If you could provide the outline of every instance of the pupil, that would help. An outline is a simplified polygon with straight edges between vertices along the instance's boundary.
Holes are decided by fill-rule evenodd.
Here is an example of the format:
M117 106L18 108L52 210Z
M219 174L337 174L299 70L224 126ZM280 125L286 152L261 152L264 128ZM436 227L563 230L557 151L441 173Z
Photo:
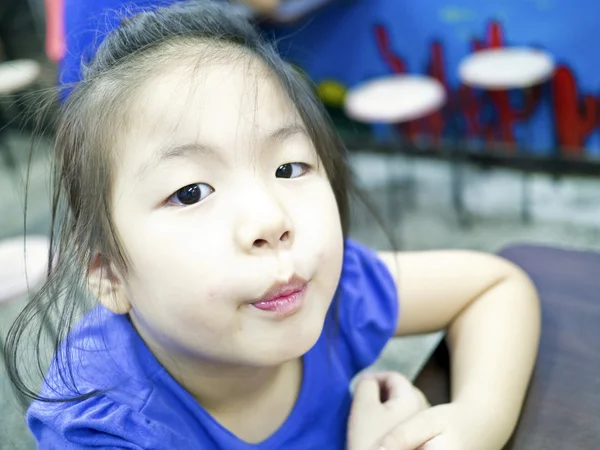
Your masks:
M177 197L180 202L184 204L192 204L198 202L200 199L200 190L198 185L190 185L180 189L177 193Z
M276 176L280 178L290 178L292 174L292 168L291 164L284 164L277 169Z

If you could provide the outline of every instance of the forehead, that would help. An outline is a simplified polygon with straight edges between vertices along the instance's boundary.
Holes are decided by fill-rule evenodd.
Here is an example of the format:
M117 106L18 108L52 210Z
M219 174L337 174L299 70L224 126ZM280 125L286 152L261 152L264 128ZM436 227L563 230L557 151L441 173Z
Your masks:
M131 141L136 141L136 147L155 144L160 145L182 141L194 142L199 140L208 145L223 147L239 146L240 142L249 142L278 129L283 124L300 121L295 108L274 74L255 58L248 56L236 56L229 63L221 60L196 64L182 62L153 77L139 89L138 94L132 105L126 134L127 148L131 148Z

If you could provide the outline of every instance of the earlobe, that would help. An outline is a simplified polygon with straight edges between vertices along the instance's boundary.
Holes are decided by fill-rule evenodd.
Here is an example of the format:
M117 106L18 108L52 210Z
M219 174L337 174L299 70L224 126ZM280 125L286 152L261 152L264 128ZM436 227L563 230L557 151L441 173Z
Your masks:
M126 296L123 283L114 266L106 258L99 254L96 254L91 262L88 277L88 286L91 292L99 301L104 307L117 314L125 314L130 311L131 305Z

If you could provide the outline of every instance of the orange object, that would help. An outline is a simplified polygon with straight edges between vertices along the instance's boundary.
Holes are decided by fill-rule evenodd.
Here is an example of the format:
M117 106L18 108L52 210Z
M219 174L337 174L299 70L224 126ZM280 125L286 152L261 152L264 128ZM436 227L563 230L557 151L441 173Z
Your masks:
M45 0L46 20L46 29L45 50L48 58L54 62L58 62L62 60L65 54L66 48L65 40L64 17L64 0Z

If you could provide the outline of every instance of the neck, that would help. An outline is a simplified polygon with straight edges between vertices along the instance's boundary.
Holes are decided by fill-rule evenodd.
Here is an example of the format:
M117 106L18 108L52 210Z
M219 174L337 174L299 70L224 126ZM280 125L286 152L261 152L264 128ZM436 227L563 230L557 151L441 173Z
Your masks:
M255 405L262 400L268 397L289 379L290 370L296 361L292 361L278 366L270 367L259 367L237 366L204 361L196 361L184 366L179 362L171 367L165 366L178 382L188 390L204 408L213 413L226 413L242 409L247 405Z
M260 367L230 364L196 356L178 354L170 349L166 350L149 336L143 333L143 328L137 326L135 318L132 316L132 322L154 355L176 381L180 384L209 412L219 414L228 414L256 404L285 390L298 392L302 381L301 358L291 360L277 366Z

